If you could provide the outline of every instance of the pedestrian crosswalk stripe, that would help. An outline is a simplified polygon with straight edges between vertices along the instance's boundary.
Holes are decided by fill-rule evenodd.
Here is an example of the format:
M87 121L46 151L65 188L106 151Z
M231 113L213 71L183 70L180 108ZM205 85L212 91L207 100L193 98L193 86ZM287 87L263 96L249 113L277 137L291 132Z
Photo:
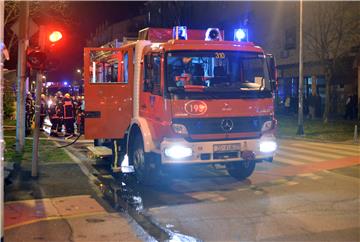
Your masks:
M316 157L309 155L304 155L300 154L297 152L288 152L280 150L278 150L277 153L280 156L282 156L289 159L293 159L297 161L299 160L304 161L307 163L312 162L318 162L326 160L326 158L322 158Z
M296 176L303 177L310 177L314 175L314 173L301 173L303 174L299 174Z
M317 144L312 144L314 143L308 144L301 143L297 143L292 145L298 147L303 147L310 150L321 151L323 152L324 151L328 153L335 153L340 155L349 156L354 156L359 155L359 151L354 151L356 150L351 151L347 151L341 148L339 148L335 146L333 147L325 146Z
M297 147L303 147L308 150L318 151L318 153L323 152L321 153L326 152L326 154L332 154L343 157L346 156L352 156L357 155L357 152L344 151L344 150L337 149L330 147L326 148L324 147L320 147L308 146L294 145Z
M274 158L274 162L278 162L291 165L302 165L306 164L304 162L296 161L294 160L296 159L288 159L281 156L277 154L276 154Z
M290 181L286 183L288 184L286 185L290 186L297 185L300 183L294 181Z
M330 147L352 152L358 152L358 154L360 150L360 146L358 145L341 144L327 143L309 142L306 143L302 142L298 142L296 143L292 143L296 145L299 144L313 146L325 147L329 148Z
M316 157L323 160L332 159L337 159L342 158L347 155L335 154L330 153L332 152L323 153L325 152L318 152L317 148L311 148L305 147L307 148L286 147L280 147L280 151L281 150L292 152L296 152L299 154L303 154L308 155L313 158L312 159Z

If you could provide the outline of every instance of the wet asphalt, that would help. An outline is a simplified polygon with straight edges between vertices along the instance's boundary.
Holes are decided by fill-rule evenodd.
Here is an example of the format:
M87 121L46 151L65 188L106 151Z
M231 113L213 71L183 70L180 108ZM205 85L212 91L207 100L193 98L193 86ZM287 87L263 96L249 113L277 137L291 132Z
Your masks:
M223 166L181 167L164 171L154 186L145 186L138 184L133 173L129 172L121 175L113 175L106 159L96 161L89 159L85 159L87 150L84 144L76 144L69 148L83 158L84 164L92 173L97 178L95 183L106 199L114 208L126 212L136 220L138 224L154 238L159 241L325 241L360 241L359 203L360 181L360 165L306 174L301 174L294 176L280 176L267 182L258 183L251 177L244 181L238 181L229 176ZM262 163L257 166L256 173L284 166L278 163Z

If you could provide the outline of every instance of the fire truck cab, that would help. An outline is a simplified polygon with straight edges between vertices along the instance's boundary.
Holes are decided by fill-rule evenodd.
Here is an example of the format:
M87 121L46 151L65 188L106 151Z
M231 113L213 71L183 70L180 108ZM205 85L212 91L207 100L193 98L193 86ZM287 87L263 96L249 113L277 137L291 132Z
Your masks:
M247 178L253 173L257 161L271 160L277 147L275 137L276 121L274 117L273 92L275 87L275 70L273 58L251 42L241 41L223 41L223 31L212 29L206 31L196 30L187 30L183 26L172 29L147 29L140 31L139 40L125 44L119 48L84 48L85 121L85 138L111 140L114 161L113 166L114 170L121 170L120 163L127 155L129 164L133 167L140 182L149 183L163 166L199 164L224 164L230 175L241 180ZM235 33L235 37L239 37L239 33Z

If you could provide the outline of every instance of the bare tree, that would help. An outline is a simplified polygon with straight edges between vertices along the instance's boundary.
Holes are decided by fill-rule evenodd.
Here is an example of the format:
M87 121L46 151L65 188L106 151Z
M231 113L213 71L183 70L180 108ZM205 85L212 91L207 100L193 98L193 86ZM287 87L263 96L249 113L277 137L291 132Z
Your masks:
M30 16L36 23L49 22L54 22L61 23L65 24L70 22L70 18L68 8L69 6L67 2L61 1L51 2L53 1L30 1ZM5 1L5 14L4 18L5 34L5 43L9 51L11 52L16 44L17 39L16 36L11 29L11 26L18 20L19 16L19 1Z
M337 63L351 48L360 42L360 8L359 10L360 4L357 2L306 2L304 5L305 9L304 12L306 17L304 31L304 38L305 36L304 46L310 54L319 60L324 73L326 82L325 95L325 108L323 118L325 123L328 121L330 109L331 91L331 86L333 77L336 70L335 68Z

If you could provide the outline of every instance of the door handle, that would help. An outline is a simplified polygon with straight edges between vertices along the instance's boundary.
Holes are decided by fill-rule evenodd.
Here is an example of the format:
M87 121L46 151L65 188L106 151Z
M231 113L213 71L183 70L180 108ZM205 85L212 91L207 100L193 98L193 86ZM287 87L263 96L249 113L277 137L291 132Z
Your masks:
M148 107L144 104L140 106L142 107L140 108L146 109Z

